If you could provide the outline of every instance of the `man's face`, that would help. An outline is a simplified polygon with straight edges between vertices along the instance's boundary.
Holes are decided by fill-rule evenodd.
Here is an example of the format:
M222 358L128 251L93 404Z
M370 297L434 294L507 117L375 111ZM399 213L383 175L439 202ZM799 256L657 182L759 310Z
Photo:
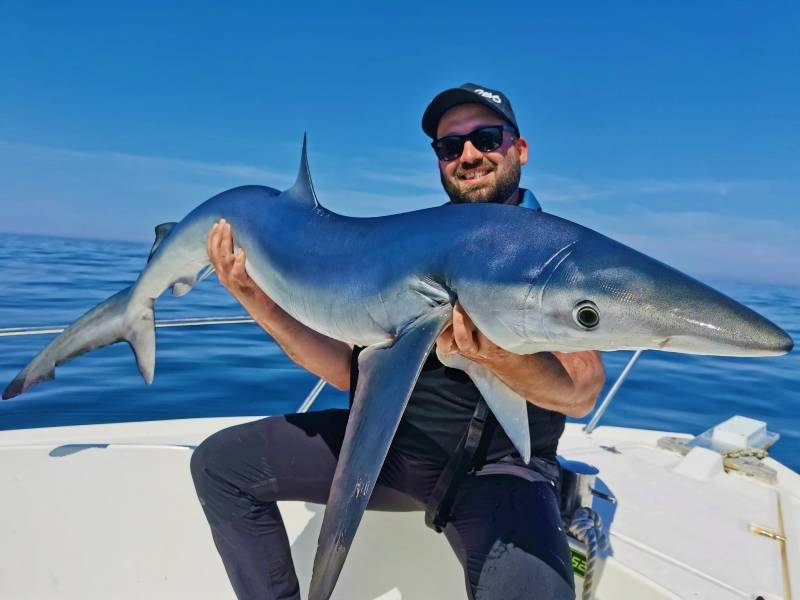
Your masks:
M439 161L441 181L452 203L490 202L501 203L508 202L518 189L520 178L520 167L527 162L528 155L527 142L522 138L516 138L511 132L504 132L503 142L499 148L490 152L480 152L467 139L461 156L451 161ZM501 117L483 105L471 103L456 106L445 112L438 124L437 138L449 135L460 135L467 134L483 126L507 124Z

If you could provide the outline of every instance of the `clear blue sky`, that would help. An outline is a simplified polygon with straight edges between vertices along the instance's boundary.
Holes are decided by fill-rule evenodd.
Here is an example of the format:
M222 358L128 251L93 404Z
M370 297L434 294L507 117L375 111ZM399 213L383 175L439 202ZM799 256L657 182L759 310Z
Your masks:
M702 278L795 283L800 282L800 9L796 2L569 3L569 9L546 3L325 3L315 7L307 3L217 2L62 3L0 2L0 231L149 240L154 224L179 218L207 197L243 182L285 187L294 177L303 131L309 131L311 165L321 203L338 212L357 215L386 214L444 202L435 162L418 122L428 101L441 89L472 80L508 93L533 153L522 177L548 211L576 220Z

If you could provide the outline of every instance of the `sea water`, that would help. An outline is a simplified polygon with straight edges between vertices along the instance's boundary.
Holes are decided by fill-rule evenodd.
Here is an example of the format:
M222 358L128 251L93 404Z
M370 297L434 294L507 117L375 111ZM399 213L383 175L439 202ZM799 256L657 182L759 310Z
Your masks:
M296 411L317 379L289 361L270 337L254 324L232 324L215 326L159 329L157 335L157 364L154 384L144 385L127 344L117 344L78 358L57 369L57 380L40 384L15 399L0 402L0 429L212 416L281 414ZM728 358L691 356L651 351L643 353L600 424L696 433L737 414L768 422L768 428L782 436L770 454L800 472L800 352L797 348L787 356L768 358ZM131 284L143 267L150 247L142 243L3 234L0 238L0 327L67 325L101 300ZM800 342L800 287L709 282L720 290L773 320ZM157 319L242 315L242 310L213 277L181 299L165 294L156 305ZM0 337L0 389L54 336L33 335L21 337ZM608 377L603 396L631 356L630 351L603 354ZM311 410L347 405L347 396L327 385Z

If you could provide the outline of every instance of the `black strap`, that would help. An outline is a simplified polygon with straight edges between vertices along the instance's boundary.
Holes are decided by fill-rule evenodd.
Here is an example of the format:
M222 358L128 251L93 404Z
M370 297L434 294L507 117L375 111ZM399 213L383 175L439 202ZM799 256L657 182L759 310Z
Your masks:
M425 517L426 525L438 532L442 531L449 520L450 514L460 483L469 472L479 469L483 465L497 422L485 401L481 398L476 407L468 427L447 464L442 471L436 483L426 506Z

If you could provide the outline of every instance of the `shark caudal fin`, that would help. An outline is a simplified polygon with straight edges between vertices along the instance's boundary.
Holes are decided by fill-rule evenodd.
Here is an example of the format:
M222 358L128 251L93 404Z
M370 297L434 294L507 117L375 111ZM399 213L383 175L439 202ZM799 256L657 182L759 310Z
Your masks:
M55 367L89 351L121 341L127 341L133 350L140 373L148 385L153 380L155 363L155 327L152 303L131 306L130 296L132 287L128 287L108 298L86 313L54 339L16 376L3 392L2 399L9 399L21 394L37 383L55 378ZM163 223L155 227L155 239L147 259L148 263L153 259L162 243L177 223ZM174 295L181 295L191 290L197 278L192 282L188 276L176 281L172 287Z
M140 373L148 384L153 380L155 361L155 331L152 304L131 305L131 288L129 287L113 295L90 310L48 344L14 379L3 392L3 399L9 399L23 393L35 384L55 377L55 367L75 357L95 349L121 341L127 341L133 349Z

